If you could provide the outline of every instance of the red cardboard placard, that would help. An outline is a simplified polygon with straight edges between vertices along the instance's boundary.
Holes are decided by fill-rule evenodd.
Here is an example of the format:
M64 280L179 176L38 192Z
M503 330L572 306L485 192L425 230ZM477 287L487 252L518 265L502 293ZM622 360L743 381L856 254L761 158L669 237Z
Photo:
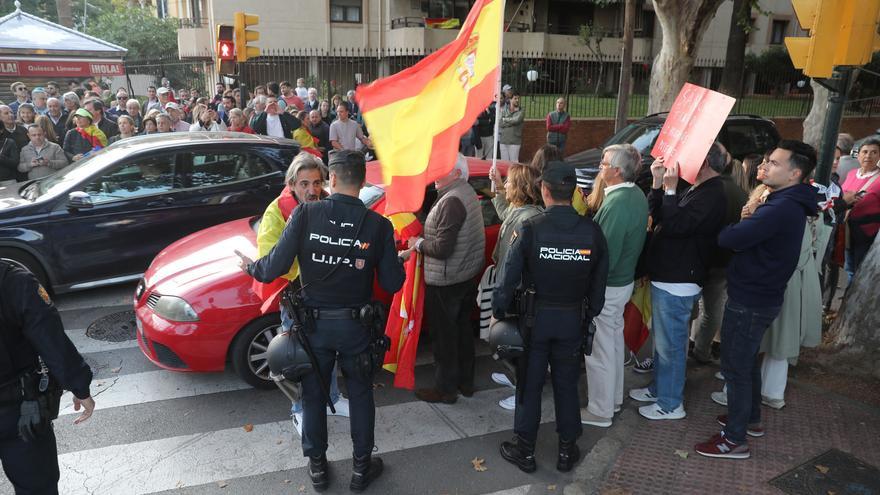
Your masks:
M735 102L735 98L692 84L686 83L675 100L652 150L651 155L656 158L664 157L666 166L671 168L677 161L680 165L680 176L690 183L694 183L711 145L715 140Z

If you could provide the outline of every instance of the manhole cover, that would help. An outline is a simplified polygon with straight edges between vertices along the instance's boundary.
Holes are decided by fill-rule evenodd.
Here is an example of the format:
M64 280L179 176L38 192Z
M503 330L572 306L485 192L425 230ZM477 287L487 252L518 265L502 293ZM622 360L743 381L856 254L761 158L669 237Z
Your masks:
M864 462L850 454L836 449L832 449L771 480L770 484L786 493L796 495L826 495L832 493L839 495L880 495L880 471L875 467Z
M94 321L86 330L86 335L91 338L98 340L112 342L121 342L129 340L134 340L136 337L136 327L135 314L134 310L128 310L104 316Z

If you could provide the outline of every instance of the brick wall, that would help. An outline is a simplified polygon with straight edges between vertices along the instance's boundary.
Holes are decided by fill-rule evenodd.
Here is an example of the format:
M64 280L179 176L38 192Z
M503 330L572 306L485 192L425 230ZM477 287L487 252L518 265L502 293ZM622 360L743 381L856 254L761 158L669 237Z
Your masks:
M614 121L610 119L578 119L572 121L566 147L566 155L592 148L601 146L614 132ZM523 139L520 157L520 162L528 162L537 150L546 143L546 135L545 124L544 120L526 120L523 129ZM841 132L846 132L851 134L857 139L873 133L876 129L880 128L880 118L854 117L842 119ZM776 124L781 136L786 139L801 139L803 132L803 118L777 118L773 120Z

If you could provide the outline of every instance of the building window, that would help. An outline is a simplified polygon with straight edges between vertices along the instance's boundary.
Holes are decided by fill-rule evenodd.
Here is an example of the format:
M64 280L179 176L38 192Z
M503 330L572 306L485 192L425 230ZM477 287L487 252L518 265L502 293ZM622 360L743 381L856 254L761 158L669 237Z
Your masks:
M331 22L350 23L362 23L362 0L330 0L330 18Z
M787 33L789 21L787 20L773 20L772 23L771 35L770 44L775 45L784 44L784 39Z

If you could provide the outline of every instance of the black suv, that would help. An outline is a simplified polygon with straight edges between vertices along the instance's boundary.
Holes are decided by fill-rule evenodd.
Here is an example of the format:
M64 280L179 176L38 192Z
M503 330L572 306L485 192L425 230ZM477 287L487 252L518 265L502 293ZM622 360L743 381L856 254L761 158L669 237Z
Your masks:
M578 183L582 188L591 189L601 160L602 149L613 144L629 143L634 145L642 154L642 169L637 183L644 191L650 187L650 165L653 161L650 153L665 121L668 112L650 115L621 129L604 143L601 148L595 148L574 154L566 158L566 162L573 164L578 170ZM728 116L717 138L734 158L741 160L747 155L754 153L762 154L775 146L781 138L773 122L759 116L734 114Z

